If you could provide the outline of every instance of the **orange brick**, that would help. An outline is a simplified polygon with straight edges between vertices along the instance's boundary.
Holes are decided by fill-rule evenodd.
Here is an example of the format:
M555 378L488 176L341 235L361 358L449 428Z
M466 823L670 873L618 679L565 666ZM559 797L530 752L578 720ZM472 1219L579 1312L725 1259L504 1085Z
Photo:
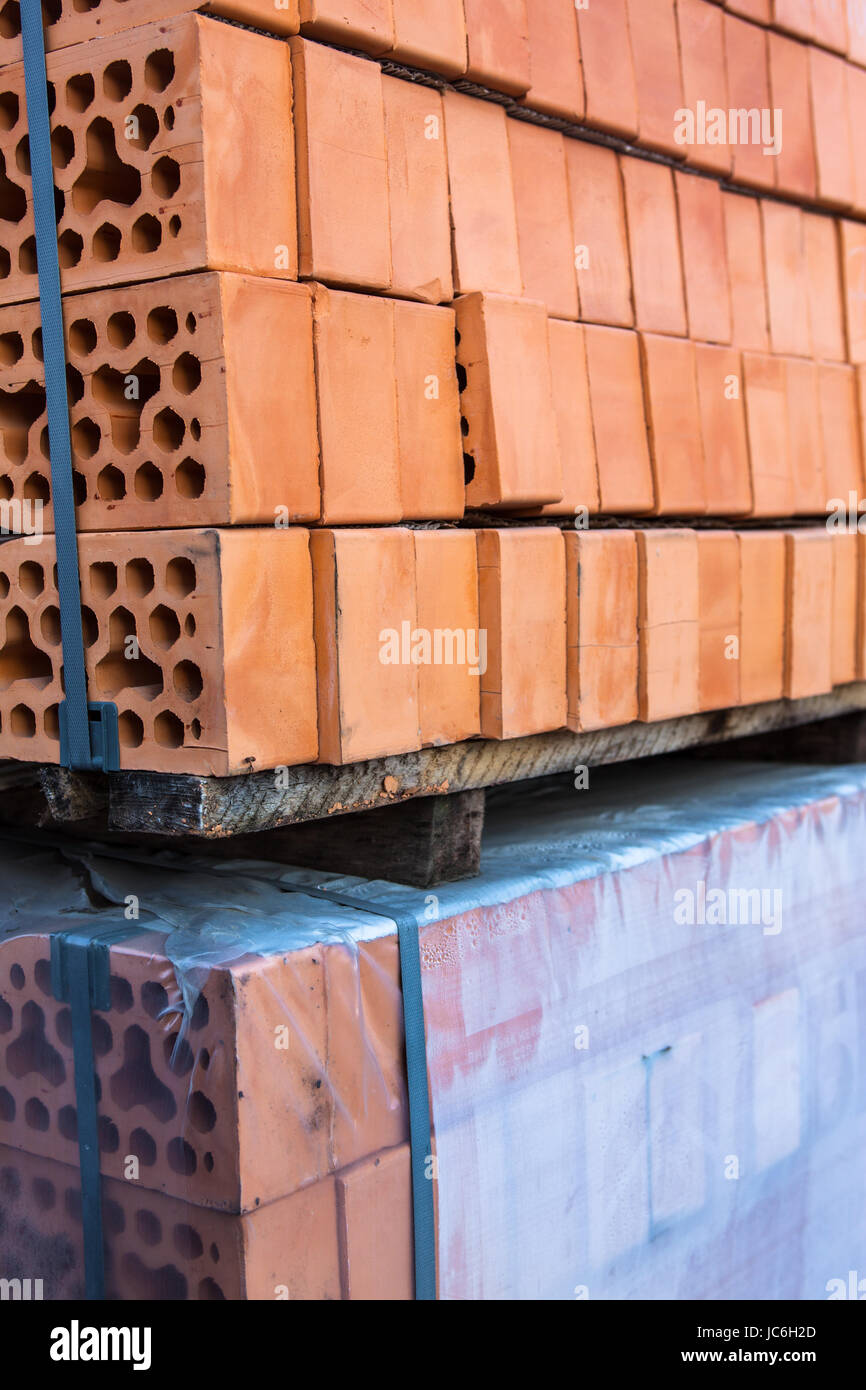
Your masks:
M754 530L739 533L741 611L740 634L740 699L745 706L781 699L784 691L785 632L786 628L786 548L784 532Z
M862 0L847 0L847 9L849 44L848 49L849 56L855 62L866 66L866 15L863 8Z
M638 718L638 569L635 533L631 531L593 531L566 532L568 656L568 728L578 731L628 724Z
M324 530L312 534L320 742L319 761L336 765L420 749L418 667L406 656L404 634L414 627L417 608L413 533L403 528Z
M562 470L552 392L547 319L543 304L489 295L470 295L457 300L458 362L466 377L461 399L465 435L464 451L471 463L466 488L466 502L469 507L525 508L561 500L563 491Z
M786 582L787 604L785 677L785 697L795 699L826 693L832 688L833 590L833 537L826 529L786 532Z
M565 156L565 139L560 133L517 120L509 120L508 127L522 278L524 296L545 303L549 315L566 319L578 319L578 297Z
M828 495L825 475L823 438L817 364L803 359L789 358L784 363L788 412L788 434L791 462L792 486L792 513L798 515L820 515L824 510Z
M637 327L646 331L686 336L687 326L675 196L672 171L662 165L630 157L622 157L621 164L625 193L629 247Z
M430 70L447 77L458 77L465 73L468 60L463 0L439 0L435 7L430 5L427 0L392 0L395 40L389 56L408 65Z
M814 0L773 0L773 23L778 28L806 39L812 39L815 35Z
M854 177L853 208L862 214L866 211L866 165L862 159L857 157L857 147L858 133L866 127L866 69L849 62L846 67L846 75L848 87L849 120L853 149L853 173ZM864 33L866 33L866 7L863 15Z
M787 382L784 361L778 358L748 353L743 356L746 407L755 516L764 517L790 515L794 504L790 444L788 434Z
M300 0L300 16L302 32L322 41L377 54L387 51L394 43L394 32L391 0Z
M587 325L585 329L587 364L597 460L601 512L632 514L650 511L654 505L653 477L646 428L639 344L637 335L631 331Z
M394 300L394 342L396 366L397 435L402 519L411 520L460 519L464 509L464 472L458 384L455 369L455 310ZM387 378L376 387L389 385ZM385 420L390 420L390 411L385 410Z
M765 200L762 205L765 263L771 344L774 353L806 357L812 357L804 230L804 216L799 208Z
M803 222L806 281L810 313L811 342L814 355L821 360L845 361L846 349L837 227L834 219L804 212Z
M434 531L414 531L417 595L417 627L421 635L420 653L426 658L418 666L421 743L425 746L451 744L480 734L480 693L487 650L479 632L478 570L475 533L468 530Z
M576 515L582 508L593 514L599 510L598 477L587 364L584 326L550 319L548 326L552 387L563 473L563 497L561 502L551 503L540 510L546 515Z
M726 235L727 258L732 310L732 338L734 345L741 349L765 352L769 350L766 288L763 253L763 237L760 207L758 200L724 192L722 198Z
M523 100L532 109L575 122L583 122L585 103L578 36L575 0L526 0L526 8L530 54L531 85Z
M813 10L814 37L817 43L843 54L848 50L848 28L846 16L847 6L846 0L819 0Z
M849 119L848 88L845 59L812 47L809 52L818 192L821 201L836 207L850 207L855 197L854 168Z
M444 100L452 214L455 289L461 294L482 291L519 296L523 293L505 111L497 105L447 90Z
M718 184L708 179L677 171L675 178L690 338L697 340L727 344L731 342L732 324L722 195Z
M683 95L680 71L676 17L673 0L628 0L628 18L638 102L639 143L682 158L682 148L674 141L675 113L683 107Z
M386 76L382 81L387 155L392 270L391 287L396 295L432 303L449 302L453 293L447 159L445 145L444 117L440 95L431 89Z
M713 110L728 111L729 105L725 64L723 17L721 10L703 0L677 0L677 14L685 109L697 113L701 102L708 113ZM727 142L721 144L699 143L682 146L690 163L720 173L729 173L731 166L731 148Z
M848 354L849 361L856 364L866 363L866 225L844 220L841 224L841 246L845 295Z
M763 112L772 110L769 82L769 65L766 34L759 27L727 13L724 18L724 36L730 110L757 111L761 122ZM756 131L750 130L749 142L731 141L732 173L737 182L761 188L773 188L775 184L776 158L765 152L762 128Z
M314 323L321 459L322 519L326 524L400 520L402 512L397 432L397 404L395 384L395 305L393 301L316 286L314 297Z
M481 691L482 736L501 740L565 727L567 716L565 577L565 548L562 534L558 529L537 527L478 531L480 619L482 629L487 631L488 664Z
M740 559L738 538L736 532L701 532L698 537L700 620L700 709L705 710L732 708L740 704Z
M641 334L642 361L655 486L656 511L663 515L685 516L705 513L707 504L694 346L691 341Z
M695 712L699 705L699 651L700 647L698 546L696 532L671 529L638 531L639 582L640 718L646 722L654 722Z
M606 0L606 4L591 4L577 11L579 39L586 98L586 120L589 125L597 126L627 138L636 136L638 129L637 95L629 35L627 0Z
M775 158L777 186L780 190L814 200L817 189L817 174L812 121L808 48L780 34L770 33L768 37L770 84L773 109L782 111L782 148Z
M744 401L742 362L739 351L713 345L696 344L695 351L704 459L704 476L708 515L733 516L749 513L752 508L752 491Z
M514 95L521 95L527 91L531 80L529 45L525 0L464 0L468 53L467 79L487 87Z
M381 71L377 64L300 38L290 40L295 84L295 124L297 160L300 276L365 289L388 289L392 280L389 217L388 171L385 140L385 121ZM334 90L340 91L340 102L333 101Z
M772 0L725 0L726 8L734 13L753 20L762 25L769 26L771 22L771 8Z
M858 413L857 382L854 368L844 365L822 364L818 369L818 383L826 478L828 496L820 510L824 512L830 498L847 499L850 490L862 496L864 483Z
M610 149L569 138L564 142L571 203L573 240L580 302L580 317L586 321L628 327L634 324L622 178L617 155Z
M342 1260L342 1295L344 1299L370 1301L404 1301L414 1299L414 1259L410 1146L402 1145L365 1159L336 1176L338 1222Z
M831 658L831 677L833 686L851 683L858 679L860 577L859 572L861 536L853 534L832 534L833 574L833 597L832 604L833 624Z

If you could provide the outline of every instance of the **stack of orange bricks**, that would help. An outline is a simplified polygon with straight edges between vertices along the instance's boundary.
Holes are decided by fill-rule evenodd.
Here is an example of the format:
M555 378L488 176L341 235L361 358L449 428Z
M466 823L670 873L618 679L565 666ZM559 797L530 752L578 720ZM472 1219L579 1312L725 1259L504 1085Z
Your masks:
M866 163L854 143L866 123L866 0L601 0L285 0L213 0L195 14L184 0L56 0L45 21L90 698L118 703L122 767L216 774L313 762L345 763L478 737L504 739L563 728L592 729L820 692L866 677L866 544L856 526L866 452ZM0 503L25 529L38 513L47 532L0 546L0 757L57 761L61 656L24 83L16 3L0 14ZM835 502L854 513L841 531L825 524Z

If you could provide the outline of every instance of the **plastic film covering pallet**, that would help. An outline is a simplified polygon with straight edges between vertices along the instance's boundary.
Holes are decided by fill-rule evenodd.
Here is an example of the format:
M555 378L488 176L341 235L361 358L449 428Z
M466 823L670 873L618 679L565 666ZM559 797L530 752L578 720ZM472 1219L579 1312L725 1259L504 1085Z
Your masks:
M106 1289L109 1299L396 1299L413 1297L412 1201L398 944L393 920L278 887L300 883L419 921L434 1143L427 1165L437 1208L438 1296L443 1299L822 1298L861 1260L865 1212L862 1156L866 1127L866 957L862 919L866 770L672 762L594 774L591 796L558 779L491 796L481 877L430 894L259 863L130 862L81 845L55 849L0 843L6 898L0 921L0 1279L42 1279L46 1299L82 1296L84 1255L73 1017L68 999L57 999L51 961L60 932L111 931L108 1006L91 1015Z

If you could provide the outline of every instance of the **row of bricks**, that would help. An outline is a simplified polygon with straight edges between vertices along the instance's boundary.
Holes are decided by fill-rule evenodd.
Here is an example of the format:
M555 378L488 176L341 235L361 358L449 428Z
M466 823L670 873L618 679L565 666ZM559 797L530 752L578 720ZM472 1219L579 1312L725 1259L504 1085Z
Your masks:
M383 529L198 531L87 535L80 538L87 666L92 698L115 700L120 710L121 767L214 774L311 762L345 764L478 737L505 739L567 727L581 729L660 720L712 708L821 693L864 675L860 538L823 529L781 532L702 532L679 529L575 532L537 526L484 531ZM31 761L57 761L61 653L55 577L21 540L4 545L0 581L0 755Z
M529 107L543 113L604 129L743 180L798 195L863 207L852 187L853 165L850 141L865 99L862 70L837 56L847 52L855 63L866 65L866 6L859 0L732 0L725 15L706 0L605 0L605 4L576 6L573 0L439 0L435 8L421 0L292 0L278 7L269 0L214 0L200 7L283 35L297 32L484 85L520 98ZM679 145L673 136L677 111L696 108L699 100L722 111L783 109L786 135L780 159L763 160L759 142ZM97 22L101 34L187 11L191 0L144 0L133 15L119 0L104 0ZM80 43L94 36L94 20L68 0L58 0L46 28L50 47ZM21 57L13 3L0 53L6 64ZM854 104L848 131L847 84ZM772 25L781 32L766 35L760 26ZM819 46L792 42L791 34Z
M101 1191L106 1293L110 1301L251 1301L412 1300L414 1293L410 1167L408 1145L370 1156L354 1166L251 1213L238 1216L201 1207L118 1179L105 1179ZM84 1248L80 1178L76 1168L0 1145L0 1203L5 1217L0 1228L0 1270L4 1279L37 1280L43 1300L81 1300L85 1297Z
M823 514L830 500L864 488L866 367L747 351L681 338L547 318L544 304L492 295L463 295L453 309L253 277L208 273L71 297L64 301L74 468L80 530L149 529L168 526L320 521L329 525L461 519L465 507L572 515L586 513L788 517ZM0 492L12 529L26 530L39 503L44 528L53 524L38 303L0 310ZM840 320L825 313L827 346ZM816 218L814 233L831 232L833 226ZM751 204L735 199L731 212L751 211Z
M62 51L50 59L62 282L66 291L211 267L290 279L300 277L432 302L447 302L456 293L488 291L545 300L552 314L727 342L740 331L728 287L719 186L715 182L579 141L507 117L502 107L462 93L437 91L385 76L373 62L298 38L289 45L193 17ZM770 316L776 351L835 356L846 351L834 323L840 292L835 243L797 209L768 203L764 211ZM5 229L0 242L0 276L5 303L36 298L37 286L22 66L7 70L0 95L0 144L6 167L0 190ZM843 222L849 349L853 362L866 359L863 226ZM808 270L828 307L800 314Z

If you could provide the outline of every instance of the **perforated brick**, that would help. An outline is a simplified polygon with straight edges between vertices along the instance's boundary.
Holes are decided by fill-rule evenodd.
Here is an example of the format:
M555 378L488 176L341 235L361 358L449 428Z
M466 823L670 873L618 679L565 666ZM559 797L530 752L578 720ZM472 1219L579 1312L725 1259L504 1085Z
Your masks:
M207 273L67 297L64 301L71 427L79 530L132 529L208 524L273 523L279 507L292 521L319 517L319 461L312 331L312 292L306 287L257 277ZM0 497L18 502L42 500L44 527L53 529L39 306L36 302L0 309Z
M291 69L286 44L195 15L61 50L49 56L48 65L62 288L68 291L207 268L224 269L294 279L297 273ZM38 294L23 64L14 64L0 76L0 150L6 173L0 184L0 298L4 304L34 298Z
M314 760L317 751L311 567L307 531L246 528L234 531L199 530L85 534L79 538L86 665L91 699L115 702L119 711L121 768L216 774ZM37 545L11 540L0 549L0 756L31 761L59 761L58 706L61 699L61 643L53 536Z

